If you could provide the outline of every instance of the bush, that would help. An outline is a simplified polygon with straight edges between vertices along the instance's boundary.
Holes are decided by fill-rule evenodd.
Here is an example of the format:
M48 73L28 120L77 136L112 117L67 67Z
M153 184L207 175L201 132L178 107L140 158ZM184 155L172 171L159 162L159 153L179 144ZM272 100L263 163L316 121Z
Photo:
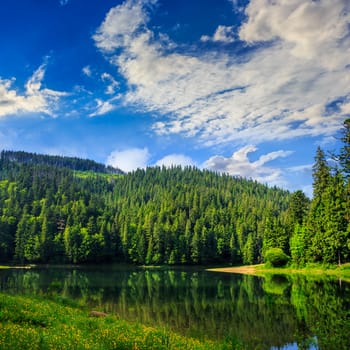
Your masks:
M267 250L265 254L265 260L266 262L271 264L274 267L281 267L286 265L289 261L289 256L284 253L282 249L278 248L271 248Z

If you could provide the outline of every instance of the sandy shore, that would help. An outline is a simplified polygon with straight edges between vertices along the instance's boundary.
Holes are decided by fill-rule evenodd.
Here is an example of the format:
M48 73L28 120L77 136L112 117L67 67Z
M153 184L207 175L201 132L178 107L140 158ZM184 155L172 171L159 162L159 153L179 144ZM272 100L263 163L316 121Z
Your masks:
M221 268L215 268L207 269L207 271L219 272L232 273L243 274L258 275L260 271L259 271L258 267L260 267L263 265L250 265L248 266L229 267Z

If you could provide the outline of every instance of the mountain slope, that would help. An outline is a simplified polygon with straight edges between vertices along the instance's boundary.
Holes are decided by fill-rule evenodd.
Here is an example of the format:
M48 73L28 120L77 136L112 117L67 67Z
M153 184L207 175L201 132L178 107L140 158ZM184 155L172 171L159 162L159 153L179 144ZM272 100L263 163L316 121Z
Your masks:
M119 169L104 165L91 160L74 157L69 157L46 155L31 153L20 151L2 151L0 156L3 161L9 161L21 163L25 163L45 165L62 168L67 168L72 170L85 171L91 171L100 173L117 174L123 174L123 172Z
M53 164L54 157L42 155L3 153L0 162L0 257L3 261L38 262L71 262L75 263L109 261L118 261L142 264L197 264L220 263L251 263L261 261L264 249L269 246L279 246L287 251L289 238L288 222L289 192L259 184L254 181L222 175L189 167L160 168L156 167L140 170L121 176L116 176L92 173L85 178L72 169L72 158L59 157L58 162Z

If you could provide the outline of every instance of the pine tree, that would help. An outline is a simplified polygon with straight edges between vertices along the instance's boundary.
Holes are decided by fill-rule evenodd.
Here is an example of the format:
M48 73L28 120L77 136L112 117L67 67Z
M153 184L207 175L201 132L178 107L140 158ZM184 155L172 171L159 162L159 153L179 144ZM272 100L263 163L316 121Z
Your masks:
M350 177L350 118L349 118L345 120L343 124L343 128L341 132L341 141L343 142L343 146L340 151L339 158L340 163L342 171L345 177L348 178Z
M297 265L298 266L303 266L306 262L307 241L306 234L306 227L297 223L294 228L294 232L290 240L290 250L291 256L293 263Z
M288 212L288 216L291 221L292 225L298 224L301 225L306 217L307 213L308 213L309 205L310 202L306 195L305 195L303 191L299 190L298 190L293 193L291 197L290 204Z
M344 213L345 209L344 192L344 187L343 178L339 171L335 171L337 172L332 176L330 185L323 194L323 202L325 207L324 214L324 235L321 242L322 246L322 258L324 262L331 263L338 262L339 266L342 263L343 259L346 255L346 242L347 238L345 217Z
M339 159L341 167L341 170L345 178L345 193L344 191L345 201L344 205L345 207L344 214L346 223L346 227L347 245L349 252L350 250L350 117L344 121L343 126L341 140L343 142L343 146L340 151Z
M307 252L307 261L322 261L322 250L323 252L322 242L325 237L325 204L323 197L327 189L330 186L331 176L330 168L326 160L324 151L319 146L316 151L315 162L313 169L313 198L306 224L307 228L307 232L310 242Z
M315 163L313 167L313 198L316 200L320 199L323 193L329 185L330 175L330 168L326 160L325 154L323 150L318 146L316 153L315 159Z

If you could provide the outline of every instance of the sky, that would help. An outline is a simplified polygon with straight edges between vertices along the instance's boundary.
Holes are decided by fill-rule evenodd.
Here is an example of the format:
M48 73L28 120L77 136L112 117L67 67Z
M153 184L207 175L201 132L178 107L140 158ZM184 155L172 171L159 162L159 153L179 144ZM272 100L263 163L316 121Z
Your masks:
M0 0L0 149L15 150L92 159L127 171L157 165L189 165L253 179L266 184L294 191L300 189L312 196L312 167L317 146L329 151L339 150L339 131L344 120L350 116L350 2L345 0L61 0Z

